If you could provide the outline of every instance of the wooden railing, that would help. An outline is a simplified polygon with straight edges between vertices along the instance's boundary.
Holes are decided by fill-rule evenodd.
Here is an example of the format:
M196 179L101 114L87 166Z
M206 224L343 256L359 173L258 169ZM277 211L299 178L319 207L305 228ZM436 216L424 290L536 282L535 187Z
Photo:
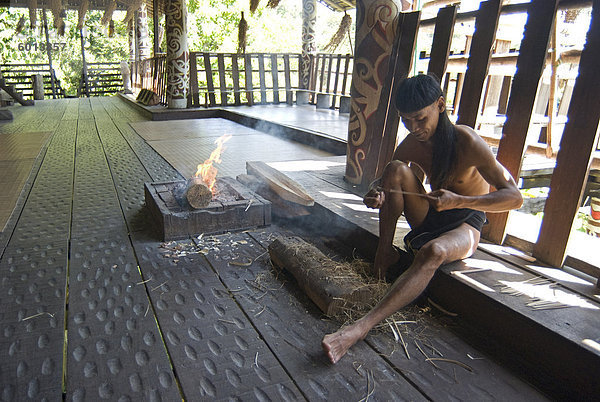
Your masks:
M300 54L292 53L248 53L243 55L232 53L190 52L190 74L188 107L211 107L215 106L294 103L294 92L300 89L299 82L299 68ZM349 96L352 70L352 57L348 55L318 54L311 59L309 86L306 90L311 94L310 101L315 103L317 93L333 94L331 108L337 107L339 96ZM135 90L150 89L157 93L162 103L166 105L166 88L165 55L160 55L132 65L132 83Z
M349 54L344 55L338 54L317 54L316 57L311 58L311 76L309 90L312 94L320 93L333 94L330 108L334 109L339 105L337 102L337 96L349 96L353 65L353 57Z
M54 69L51 70L48 64L32 64L4 64L0 65L3 77L7 85L12 85L18 93L20 91L25 99L33 99L33 84L32 75L41 75L44 83L44 94L45 98L53 98L52 78L54 78L54 97L64 97L64 91L61 86L60 82L57 78Z
M86 63L87 70L82 72L82 77L78 91L78 95L95 96L103 96L116 94L123 89L123 81L120 68L120 63ZM87 75L87 79L83 78Z

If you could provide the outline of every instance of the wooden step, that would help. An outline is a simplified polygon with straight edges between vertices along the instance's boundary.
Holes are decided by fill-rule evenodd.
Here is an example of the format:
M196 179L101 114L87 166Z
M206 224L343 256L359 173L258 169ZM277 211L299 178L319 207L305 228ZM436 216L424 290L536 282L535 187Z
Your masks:
M34 105L34 101L32 100L25 100L21 92L18 92L14 90L14 86L10 85L5 85L3 82L0 86L5 92L22 105L25 106L30 106Z

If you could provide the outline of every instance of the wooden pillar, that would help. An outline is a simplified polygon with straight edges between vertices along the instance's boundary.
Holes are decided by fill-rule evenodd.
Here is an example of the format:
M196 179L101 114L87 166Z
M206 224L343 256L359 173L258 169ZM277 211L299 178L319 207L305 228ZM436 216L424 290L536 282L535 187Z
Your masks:
M456 6L448 6L439 9L436 20L432 45L430 60L428 66L428 73L436 75L442 82L447 65L456 16Z
M159 0L153 0L153 29L154 33L153 40L153 57L156 57L157 53L160 53L160 36L159 32L160 28L159 19L160 19L159 8Z
M592 154L598 139L598 126L600 119L600 81L597 77L597 73L600 69L600 0L593 0L592 20L585 45L579 63L579 74L576 81L567 115L568 119L564 129L550 186L551 190L544 209L544 218L537 243L534 247L533 255L541 260L558 267L562 266L573 222L579 207L589 172Z
M497 159L511 174L516 181L519 177L522 159L526 144L527 133L532 115L539 82L544 67L551 28L556 14L558 0L533 0L530 4L526 26L520 49L506 113L506 121L503 128L503 133L498 150ZM491 223L484 228L483 235L487 239L499 244L503 242L508 213L490 213L487 218Z
M310 72L311 58L314 57L316 51L315 36L315 28L317 15L316 10L316 0L302 0L303 9L302 12L302 50L299 69L299 88L304 89L309 89Z
M187 41L187 25L186 21L187 13L185 0L167 0L165 4L167 47L166 61L167 81L167 104L169 108L187 108L187 96L189 85L189 51Z
M129 56L129 62L133 64L136 60L136 45L135 34L134 23L133 19L129 19L127 30L128 34Z
M475 30L470 48L466 71L459 106L457 124L463 124L474 128L476 124L483 87L487 76L492 53L492 47L495 39L501 7L501 0L488 0L480 4L475 23Z
M84 88L84 92L87 97L89 97L89 84L87 66L85 55L85 38L83 33L83 29L79 29L81 46L82 62L82 81Z
M381 124L377 125L377 111L380 106L386 109L388 105L380 105L381 93L389 71L389 63L398 23L398 16L402 7L400 0L386 0L382 1L368 0L357 0L356 5L356 34L353 71L351 87L351 101L348 134L345 180L351 183L363 185L373 179L376 172L377 160L369 172L365 171L366 159L369 154L379 154L379 147L375 150L370 150L374 139L381 145L383 133L381 129Z
M43 21L43 26L45 35L46 43L46 48L48 59L50 73L52 96L54 100L56 97L56 90L55 77L52 62L51 51L51 47L49 39L48 26L46 12L45 8L42 9Z
M151 57L149 36L148 21L146 4L143 2L139 9L135 13L135 18L136 36L138 56L138 60L141 61Z

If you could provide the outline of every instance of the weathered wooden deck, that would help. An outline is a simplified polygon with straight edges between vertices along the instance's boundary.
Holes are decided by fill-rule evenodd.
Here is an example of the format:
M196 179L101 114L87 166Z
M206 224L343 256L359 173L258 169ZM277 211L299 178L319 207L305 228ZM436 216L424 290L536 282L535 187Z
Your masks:
M332 229L354 227L372 233L377 224L372 213L364 212L340 179L344 161L316 150L220 119L170 124L153 122L117 97L44 101L31 108L14 108L15 122L0 125L0 138L10 137L17 141L34 136L42 147L39 158L26 154L32 168L3 232L0 245L0 387L3 400L280 400L543 400L547 397L457 334L456 323L425 305L408 309L417 323L400 326L407 350L395 341L391 332L372 333L334 367L326 361L319 342L324 334L336 330L340 323L325 319L287 275L274 271L265 248L277 233L298 233L336 257L343 257L354 246ZM202 162L214 147L213 140L225 131L234 135L223 159L222 174L232 176L243 173L245 160L312 160L312 170L302 163L301 172L291 173L316 196L318 225L310 227L314 220L284 221L256 230L195 238L165 246L152 231L144 208L143 182L181 179L190 161ZM159 125L196 128L173 139L165 138ZM553 397L554 389L550 385L543 391Z

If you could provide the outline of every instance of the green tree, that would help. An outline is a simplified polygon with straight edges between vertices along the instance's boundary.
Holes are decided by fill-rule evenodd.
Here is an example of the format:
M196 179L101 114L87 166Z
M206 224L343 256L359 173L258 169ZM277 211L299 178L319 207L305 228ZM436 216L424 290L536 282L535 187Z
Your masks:
M302 0L284 0L274 9L266 8L267 1L263 0L254 14L249 13L249 0L188 0L188 42L191 51L232 52L237 51L238 25L242 10L248 23L247 52L301 52ZM41 12L38 12L38 23L34 30L29 29L29 16L27 8L0 8L0 63L48 63L48 58L45 49L45 36L41 27L42 23ZM52 12L47 10L50 43L58 43L58 49L52 49L53 66L67 94L75 95L81 78L82 63L80 35L76 30L77 10L67 10L64 17L66 25L65 34L60 37L54 28ZM99 24L104 11L90 10L86 15L86 28L85 53L87 62L116 62L129 59L127 27L122 21L125 15L125 11L116 11L113 15L115 35L109 39L106 28ZM318 51L324 47L339 26L344 13L334 12L317 1L317 19L315 39ZM351 49L348 40L344 40L336 53L350 53ZM26 22L22 32L15 35L15 29L22 16ZM152 35L153 25L150 15L149 26ZM30 50L23 49L27 43ZM354 41L354 30L350 34ZM164 25L164 16L160 20Z
M30 29L28 9L16 8L0 9L0 62L5 63L48 63L45 34L42 28L43 19L40 12L35 30ZM80 34L76 29L78 14L76 10L66 10L64 18L66 26L64 35L60 36L54 27L53 18L51 11L46 11L49 31L49 41L51 45L51 55L54 69L63 87L68 94L75 95L81 78L82 70L82 58ZM103 12L95 10L86 14L85 30L87 34L84 48L87 62L118 62L128 59L127 28L121 21L124 16L124 12L115 12L112 17L115 22L115 36L109 39L107 29L100 24ZM21 16L25 16L26 22L24 28L19 34L15 34L15 29Z

